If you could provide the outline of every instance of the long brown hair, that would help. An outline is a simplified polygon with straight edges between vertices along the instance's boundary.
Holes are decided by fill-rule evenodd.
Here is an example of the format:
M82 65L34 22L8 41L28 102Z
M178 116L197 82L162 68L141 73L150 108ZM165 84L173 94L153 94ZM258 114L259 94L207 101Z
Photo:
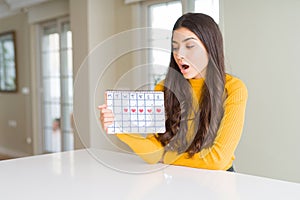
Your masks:
M165 106L166 112L166 133L158 134L157 139L165 146L166 150L176 151L179 153L187 152L191 156L203 149L212 146L218 131L224 112L223 104L225 97L225 70L223 46L223 42L222 35L218 26L210 16L199 13L187 13L179 18L173 27L173 31L179 28L184 27L193 32L201 41L204 45L207 51L209 59L203 86L201 89L201 96L197 108L193 104L193 97L190 82L183 77L177 64L174 59L172 51L168 71L164 83ZM194 131L192 134L192 139L188 139L187 135L189 127L187 122L191 120L194 125ZM194 118L189 120L189 116L194 116Z

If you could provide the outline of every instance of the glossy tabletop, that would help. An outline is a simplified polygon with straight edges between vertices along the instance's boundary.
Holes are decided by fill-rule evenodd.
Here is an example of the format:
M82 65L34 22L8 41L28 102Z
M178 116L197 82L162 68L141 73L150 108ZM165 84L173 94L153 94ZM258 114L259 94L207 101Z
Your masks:
M40 199L65 200L79 200L83 199L87 200L100 199L176 199L203 199L207 200L214 199L249 199L253 200L262 199L295 199L300 200L300 184L230 172L206 170L176 166L169 166L161 164L150 165L145 163L138 157L134 155L103 150L91 149L85 149L74 151L28 157L4 161L0 161L0 199L7 200L13 199L20 200L25 199L36 200Z

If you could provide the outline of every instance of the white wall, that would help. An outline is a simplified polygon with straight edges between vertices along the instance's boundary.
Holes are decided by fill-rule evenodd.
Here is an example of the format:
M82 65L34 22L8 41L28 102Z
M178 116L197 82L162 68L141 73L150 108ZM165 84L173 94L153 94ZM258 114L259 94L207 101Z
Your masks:
M104 102L104 93L105 89L113 88L118 76L123 75L117 71L118 67L126 68L131 67L129 58L125 64L120 63L119 57L114 58L115 55L119 56L115 48L116 40L109 46L102 46L112 36L133 27L132 9L135 7L130 5L125 5L123 0L115 0L111 1L103 0L89 0L85 1L79 0L70 1L71 27L73 33L74 71L76 72L74 90L74 115L77 132L79 137L76 138L76 148L89 147L95 147L107 149L116 149L112 142L123 148L127 147L113 135L109 136L100 128L99 119L99 112L96 107ZM105 76L101 75L105 70ZM107 58L112 56L113 60ZM83 145L79 145L82 141ZM126 40L121 42L128 42ZM116 63L109 63L111 61Z
M69 2L70 12L70 18L73 44L73 54L74 94L74 113L75 137L74 141L75 149L79 149L85 146L90 146L90 138L89 134L90 130L89 121L89 94L88 90L89 86L88 82L89 76L89 70L86 68L80 70L81 65L88 54L89 48L88 39L89 41L88 32L88 6L86 1L78 0L73 0ZM78 73L82 74L80 84L77 84L78 78ZM77 106L82 102L83 106Z
M6 154L12 157L18 157L31 155L33 152L32 143L26 141L33 138L31 120L32 115L31 110L32 106L31 102L32 100L31 91L27 94L22 93L22 88L30 89L31 81L30 72L31 74L30 63L30 54L28 49L29 43L29 25L25 14L21 13L14 16L7 17L0 20L0 33L14 30L16 35L16 57L17 79L17 87L18 91L14 93L0 93L0 154ZM15 121L15 126L10 125L9 121Z
M285 1L277 0L254 0L250 1L244 0L237 1L233 0L227 0L223 2L224 24L224 31L226 47L227 63L229 67L229 72L235 74L245 81L249 92L249 98L244 131L241 142L238 147L237 153L236 168L240 172L281 179L300 182L300 175L299 171L300 167L300 144L299 116L300 110L300 61L299 57L300 47L300 1L296 0L289 0Z

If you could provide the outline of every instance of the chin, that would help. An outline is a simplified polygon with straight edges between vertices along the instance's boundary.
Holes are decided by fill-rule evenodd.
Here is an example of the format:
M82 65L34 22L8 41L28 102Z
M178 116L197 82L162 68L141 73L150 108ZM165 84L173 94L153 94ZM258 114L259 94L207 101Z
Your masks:
M193 79L193 77L186 75L183 77L186 79Z
M184 75L183 75L185 79L193 79L197 76L196 75L190 74L186 74Z

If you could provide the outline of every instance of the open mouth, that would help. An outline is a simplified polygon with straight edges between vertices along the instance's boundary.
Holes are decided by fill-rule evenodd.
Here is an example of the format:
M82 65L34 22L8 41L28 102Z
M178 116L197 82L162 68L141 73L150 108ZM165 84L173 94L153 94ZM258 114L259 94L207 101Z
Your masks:
M184 70L188 69L189 67L189 65L183 64L182 67Z

